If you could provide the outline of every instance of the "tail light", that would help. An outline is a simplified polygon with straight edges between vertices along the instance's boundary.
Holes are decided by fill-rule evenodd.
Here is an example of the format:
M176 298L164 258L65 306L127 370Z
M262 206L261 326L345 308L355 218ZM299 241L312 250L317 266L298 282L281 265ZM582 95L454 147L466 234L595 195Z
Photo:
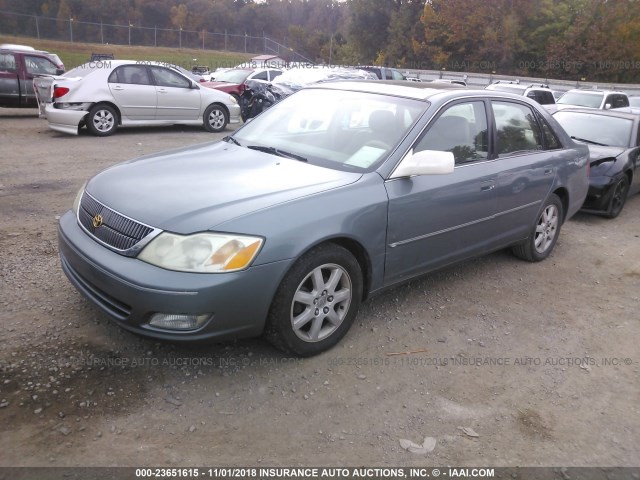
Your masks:
M53 98L56 99L61 97L65 95L69 92L69 88L65 87L61 87L55 86L53 92Z

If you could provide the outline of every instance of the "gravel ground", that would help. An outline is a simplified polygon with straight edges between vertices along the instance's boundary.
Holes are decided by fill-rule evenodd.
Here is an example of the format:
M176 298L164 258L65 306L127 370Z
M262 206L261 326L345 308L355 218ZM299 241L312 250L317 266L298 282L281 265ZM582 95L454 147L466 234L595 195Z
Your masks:
M53 132L30 110L1 109L0 120L0 466L189 466L194 465L423 466L428 465L521 466L638 466L640 457L640 195L630 199L620 217L611 221L580 213L565 225L553 255L543 263L528 265L504 251L450 268L381 294L366 303L348 336L333 350L306 360L285 357L259 339L188 348L139 338L119 329L75 291L62 272L57 254L56 221L71 205L77 191L88 177L119 161L157 151L221 138L197 128L177 127L121 130L116 136L99 139L85 133L76 138ZM421 444L426 436L437 441L431 453L412 453L400 447L401 438Z

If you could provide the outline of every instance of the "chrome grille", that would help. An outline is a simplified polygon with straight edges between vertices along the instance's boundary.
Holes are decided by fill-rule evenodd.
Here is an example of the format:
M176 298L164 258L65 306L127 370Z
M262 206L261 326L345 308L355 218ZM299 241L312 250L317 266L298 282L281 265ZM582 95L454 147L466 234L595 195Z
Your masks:
M130 249L153 231L154 229L123 216L103 205L85 192L82 197L78 211L78 220L87 232L103 243L119 251L125 251ZM102 225L97 228L93 227L93 218L99 214L102 218Z

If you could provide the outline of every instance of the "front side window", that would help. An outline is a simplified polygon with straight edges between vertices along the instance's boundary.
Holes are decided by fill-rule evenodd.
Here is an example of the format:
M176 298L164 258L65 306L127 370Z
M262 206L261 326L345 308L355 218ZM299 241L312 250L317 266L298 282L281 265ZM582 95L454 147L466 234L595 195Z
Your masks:
M444 111L422 137L414 148L415 152L426 150L453 152L456 164L462 164L488 158L488 134L485 104L481 101L475 101L455 104Z
M262 80L267 81L268 79L268 73L267 71L264 71L257 73L252 76L251 79L258 80Z
M55 75L57 71L56 65L47 58L28 55L24 56L25 61L26 69L29 74L44 74Z
M180 88L190 88L191 84L188 80L179 74L173 71L166 68L160 67L150 67L153 77L157 86Z
M541 131L533 111L530 107L522 104L510 102L496 101L492 101L492 105L496 124L497 147L496 150L499 157L507 156L518 153L541 150L544 148L543 144Z

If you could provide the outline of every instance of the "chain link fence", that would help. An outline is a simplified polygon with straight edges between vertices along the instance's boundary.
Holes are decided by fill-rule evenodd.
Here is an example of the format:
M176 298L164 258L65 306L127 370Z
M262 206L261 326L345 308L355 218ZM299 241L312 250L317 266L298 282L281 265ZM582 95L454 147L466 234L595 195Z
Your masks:
M260 36L223 32L196 31L179 28L175 29L143 26L130 24L126 25L79 21L73 18L64 19L4 11L0 10L0 34L26 36L41 39L87 43L180 48L271 54L281 56L290 61L311 62L308 58L286 46L266 36Z

